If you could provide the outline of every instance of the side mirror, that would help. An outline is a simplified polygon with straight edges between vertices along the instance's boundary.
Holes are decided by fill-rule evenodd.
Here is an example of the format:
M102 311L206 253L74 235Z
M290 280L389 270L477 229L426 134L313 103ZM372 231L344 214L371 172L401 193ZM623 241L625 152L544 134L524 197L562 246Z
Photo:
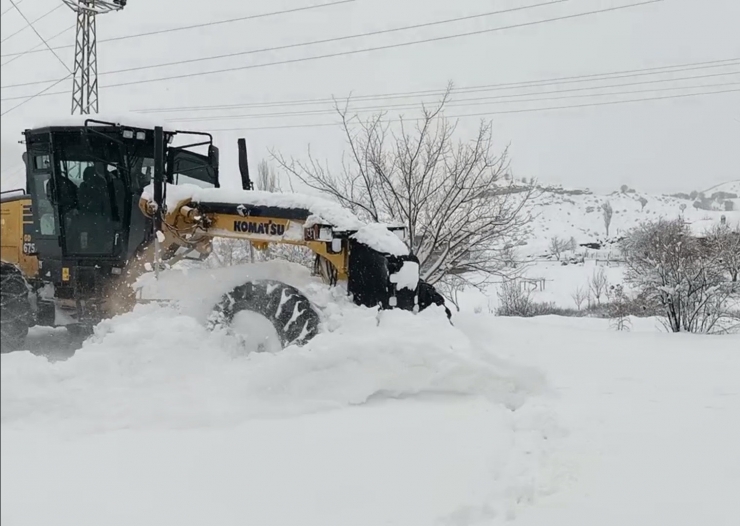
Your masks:
M216 182L217 182L216 186L218 187L219 175L219 161L220 157L219 150L215 145L211 144L208 149L208 159L209 163L213 169Z
M247 152L246 141L244 138L239 138L237 142L238 152L238 162L242 183L242 188L245 190L253 190L254 187L249 174L248 156Z

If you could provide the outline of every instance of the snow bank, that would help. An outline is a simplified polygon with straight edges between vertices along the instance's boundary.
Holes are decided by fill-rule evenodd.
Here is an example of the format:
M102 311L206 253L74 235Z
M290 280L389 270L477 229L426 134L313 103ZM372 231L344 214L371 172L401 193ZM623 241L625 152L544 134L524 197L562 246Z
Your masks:
M365 225L353 213L335 202L315 196L305 194L236 190L228 188L203 188L190 184L166 185L166 205L168 209L173 209L179 202L190 200L197 203L201 202L239 204L301 209L309 211L314 216L313 221L330 224L341 230L356 230ZM143 191L142 198L153 201L153 184L149 184Z
M322 306L322 332L304 347L290 347L277 354L261 353L245 354L238 338L225 331L208 332L200 318L209 310L215 297L232 284L217 278L201 287L214 289L204 298L178 278L182 296L190 296L176 306L140 305L133 312L99 324L93 337L68 361L53 363L24 351L2 356L2 425L26 425L40 420L75 429L175 428L238 424L256 417L279 417L347 407L385 398L402 398L431 394L478 397L514 408L542 386L542 379L531 370L517 368L495 358L449 324L443 311L431 308L418 315L403 311L382 312L353 306L336 288L332 290L298 276L296 280L313 302ZM254 275L269 270L264 266L253 270Z

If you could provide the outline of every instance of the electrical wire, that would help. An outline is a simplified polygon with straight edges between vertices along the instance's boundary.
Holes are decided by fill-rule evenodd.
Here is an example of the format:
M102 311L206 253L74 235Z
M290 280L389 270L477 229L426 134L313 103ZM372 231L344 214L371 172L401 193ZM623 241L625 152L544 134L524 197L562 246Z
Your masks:
M62 59L58 56L56 52L52 50L48 43L40 34L33 25L36 22L30 22L24 14L20 10L17 6L14 0L10 0L11 3L31 28L38 37L44 44L53 54L62 65L69 73L71 76L72 72L70 69Z
M297 43L245 51L235 52L194 59L183 60L115 70L101 73L101 75L123 73L148 69L159 68L192 63L267 52L279 51L296 48L343 41L422 28L453 23L531 9L567 2L568 0L551 0L536 4L505 9L479 14L400 27L363 33Z
M115 70L100 72L99 76L124 73L149 69L155 69L198 62L208 61L247 55L284 50L369 37L374 36L452 23L468 20L547 6L566 2L570 0L549 0L542 3L500 10L479 14L406 26L357 34L283 45L216 55L192 59L186 59L142 66L137 66ZM43 80L21 83L4 87L15 87L47 83L55 80Z
M0 16L4 16L6 14L10 11L14 9L13 5L1 13L0 12ZM23 2L25 0L17 0L19 1L15 4L19 4Z
M54 83L48 86L34 95L27 98L11 108L1 113L0 112L0 116L3 116L11 112L19 107L36 98L44 95L46 91L54 87L64 81L72 77L74 75L71 73L66 76L58 80Z
M15 32L7 36L0 41L1 44L16 35L22 32L29 27L33 27L32 25L61 8L65 5L61 3L32 22L28 22L30 21L19 11L17 6L20 2L15 2L12 0L10 0L12 5L11 9L15 8L24 19L27 25L21 28Z
M21 53L15 55L9 60L1 65L3 68L17 59L22 57L27 54L32 53L40 47L44 47L43 42L38 44L32 48ZM76 24L72 24L72 25L50 37L47 41L49 42L74 28Z
M687 94L671 95L624 100L561 106L516 109L491 112L474 113L453 115L446 116L450 119L459 119L473 117L489 117L495 115L541 112L604 106L662 100L714 95L724 94L729 93L740 92L740 88L734 89ZM254 131L276 129L308 128L338 126L342 124L335 122L327 122L323 123L314 123L257 127L210 128L208 132L248 131ZM401 118L392 120L382 121L388 123L401 122ZM413 122L421 119L403 119L404 122Z
M727 82L715 84L692 86L679 86L601 93L540 97L540 95L579 91L592 88L582 88L570 90L558 90L549 92L507 95L492 97L481 97L452 100L446 104L446 107L487 105L492 104L506 104L580 98L628 95L635 93L643 93L659 91L669 91L716 87L723 87L733 85L740 85L740 82ZM173 118L165 120L169 122L195 122L228 120L246 118L269 118L336 114L336 109L326 109L324 110L317 110L252 114ZM420 102L403 104L365 107L354 109L351 113L419 108ZM518 100L501 100L505 98L534 96L534 98L525 98ZM634 83L604 87L609 88L634 85ZM738 75L740 71L733 73L727 73Z
M357 0L340 0L327 3L306 6L271 12L245 16L191 25L152 31L148 32L121 36L98 40L98 44L150 36L205 27L220 25L241 21L262 18L328 7L354 2ZM74 45L64 45L55 47L54 49L62 49L74 47ZM17 53L0 54L0 58L16 55Z
M291 64L336 57L411 46L419 44L449 40L517 28L526 27L559 21L566 20L632 8L661 2L665 0L645 0L634 3L556 17L492 28L405 42L354 50L342 51L320 55L250 65L198 72L194 72L155 78L134 80L100 86L102 89L152 83L170 80L176 80L223 73L280 65ZM46 93L45 96L64 94L65 92ZM24 97L11 97L0 100L10 100Z
M518 88L534 88L558 85L600 81L674 73L731 66L740 64L740 58L736 58L657 67L627 70L613 72L561 77L529 81L524 81L455 88L453 93L469 93L508 90ZM189 106L162 108L146 108L130 110L134 112L149 113L168 113L186 111L197 111L220 110L244 108L259 108L287 106L299 106L333 104L336 100L335 96L322 98L302 99L221 105ZM380 94L351 97L352 101L381 100L441 95L445 93L445 89L430 89L424 90ZM595 89L602 86L595 86L589 89Z

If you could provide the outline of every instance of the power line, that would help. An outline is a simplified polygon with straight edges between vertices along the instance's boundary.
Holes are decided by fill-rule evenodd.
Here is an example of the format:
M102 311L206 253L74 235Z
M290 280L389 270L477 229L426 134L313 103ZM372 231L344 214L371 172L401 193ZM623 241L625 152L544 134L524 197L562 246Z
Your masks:
M713 87L722 87L740 84L740 82L728 82L715 84L692 86L676 86L638 90L632 90L604 93L597 93L542 97L541 95L554 95L596 88L581 88L569 90L558 90L549 92L506 95L491 97L477 97L465 99L453 99L445 105L449 107L460 106L474 106L494 104L506 104L580 98L614 96L661 91L671 91ZM195 122L228 120L246 118L269 118L303 116L335 114L335 109L318 110L232 115L176 118L167 119L167 122ZM361 112L412 109L420 107L418 102L386 106L373 106L354 109L353 113ZM535 98L515 100L501 100L506 98L530 96ZM605 86L602 88L612 88L643 83L634 83L611 86ZM730 74L740 75L740 71Z
M64 81L72 77L74 75L71 73L64 77L58 80L54 83L48 86L34 95L27 98L11 108L1 113L0 116L3 116L11 112L19 107L36 98L42 96L50 89L54 87Z
M246 16L185 26L176 27L148 32L102 39L98 41L99 44L109 42L150 36L193 29L226 24L241 21L268 17L328 7L354 2L357 0L339 0L322 4L312 5L272 12ZM55 47L54 49L72 48L75 45L65 45ZM0 57L4 57L16 55L16 53L3 54Z
M2 64L3 68L17 59L27 54L32 53L40 47L44 47L42 43L37 44L32 48L21 53L14 55L13 58ZM48 39L49 42L53 40L62 34L67 32L75 27L75 24L74 24L57 33Z
M357 34L283 45L257 49L229 53L199 58L181 60L142 66L137 66L121 69L102 72L98 75L106 75L124 73L149 69L153 69L192 63L215 60L239 56L284 50L349 40L422 28L451 23L530 9L562 3L570 0L549 0L542 3L500 10L479 14L400 27ZM54 80L48 80L32 81L13 85L12 87L39 84L43 84Z
M522 6L473 15L394 28L338 37L317 40L258 49L243 51L192 59L122 69L109 71L102 74L113 74L192 63L266 52L278 51L296 48L343 41L404 31L447 24L519 11L557 4L569 1L570 0L549 0L549 1L526 6Z
M64 6L65 5L61 3L32 22L31 22L19 11L17 6L20 2L15 2L12 0L10 0L12 5L8 10L15 8L19 12L26 22L27 25L21 28L15 32L0 40L0 43L4 42L16 35L22 32L29 27L33 28L32 24L34 24Z
M731 66L740 63L740 58L729 59L647 68L573 76L558 77L545 79L473 86L453 89L457 93L468 93L507 90L517 88L533 88L557 85L600 81L674 73L697 70ZM167 113L185 111L198 111L272 107L279 106L295 106L329 104L334 103L336 99L332 96L322 98L302 99L221 105L190 106L163 108L152 108L134 109L133 112L152 113ZM351 97L353 101L368 100L379 100L440 95L444 93L445 89L429 89L423 90L379 94ZM595 86L589 89L595 89L601 86ZM665 79L668 81L677 79Z
M72 73L68 66L64 62L50 47L48 43L39 33L34 26L20 10L17 6L14 0L10 0L11 3L27 23L38 37L44 44L54 55L57 59L70 74ZM59 5L62 6L62 4Z
M356 54L411 46L418 44L450 40L458 38L506 30L583 17L603 13L622 10L661 2L664 0L646 0L636 3L617 6L545 19L474 31L399 43L355 50L351 50L299 58L222 69L188 73L150 79L143 79L123 82L101 86L101 88L119 87L202 76L280 65L290 64ZM47 93L46 96L64 94L64 92ZM11 100L15 98L6 98L1 100Z
M0 12L0 16L4 16L6 14L10 11L14 9L13 5L1 13ZM18 4L19 4L23 2L25 0L17 0L19 1L15 3Z
M727 93L740 92L740 88L734 89L687 94L671 95L624 100L561 106L533 108L529 108L478 113L451 115L446 117L452 119L457 119L473 117L487 117L495 115L541 112L603 106L672 99L723 94ZM241 131L252 131L276 129L308 128L319 127L339 126L341 123L334 122L327 122L323 123L313 123L289 125L283 125L259 127L212 128L207 131L214 132ZM420 119L404 119L405 122L410 122L417 121ZM400 118L383 122L401 122Z

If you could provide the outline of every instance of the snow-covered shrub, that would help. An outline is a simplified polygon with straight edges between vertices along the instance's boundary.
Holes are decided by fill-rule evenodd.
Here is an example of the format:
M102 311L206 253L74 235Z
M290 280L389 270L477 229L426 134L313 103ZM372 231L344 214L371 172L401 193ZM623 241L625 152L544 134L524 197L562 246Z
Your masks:
M250 245L248 241L236 239L220 238L214 238L212 244L212 249L211 253L205 261L206 266L213 268L221 268L251 262Z
M730 309L734 308L740 291L740 284L731 281L722 267L720 255L707 244L694 237L684 220L662 220L646 223L632 231L623 242L623 252L626 264L625 278L646 300L658 308L667 328L674 332L714 333L728 331L737 324L730 314Z
M211 253L205 261L206 266L210 268L222 268L247 263L274 260L284 260L302 265L313 270L315 258L314 253L306 247L284 244L272 244L263 250L257 250L250 246L250 242L245 240L221 238L214 238Z
M529 290L522 289L518 282L512 280L503 282L498 291L499 306L495 313L499 316L531 317L535 315L535 303Z
M707 247L717 259L718 264L727 274L732 282L737 282L740 276L740 225L737 225L733 228L726 224L720 224L710 229L706 234Z

